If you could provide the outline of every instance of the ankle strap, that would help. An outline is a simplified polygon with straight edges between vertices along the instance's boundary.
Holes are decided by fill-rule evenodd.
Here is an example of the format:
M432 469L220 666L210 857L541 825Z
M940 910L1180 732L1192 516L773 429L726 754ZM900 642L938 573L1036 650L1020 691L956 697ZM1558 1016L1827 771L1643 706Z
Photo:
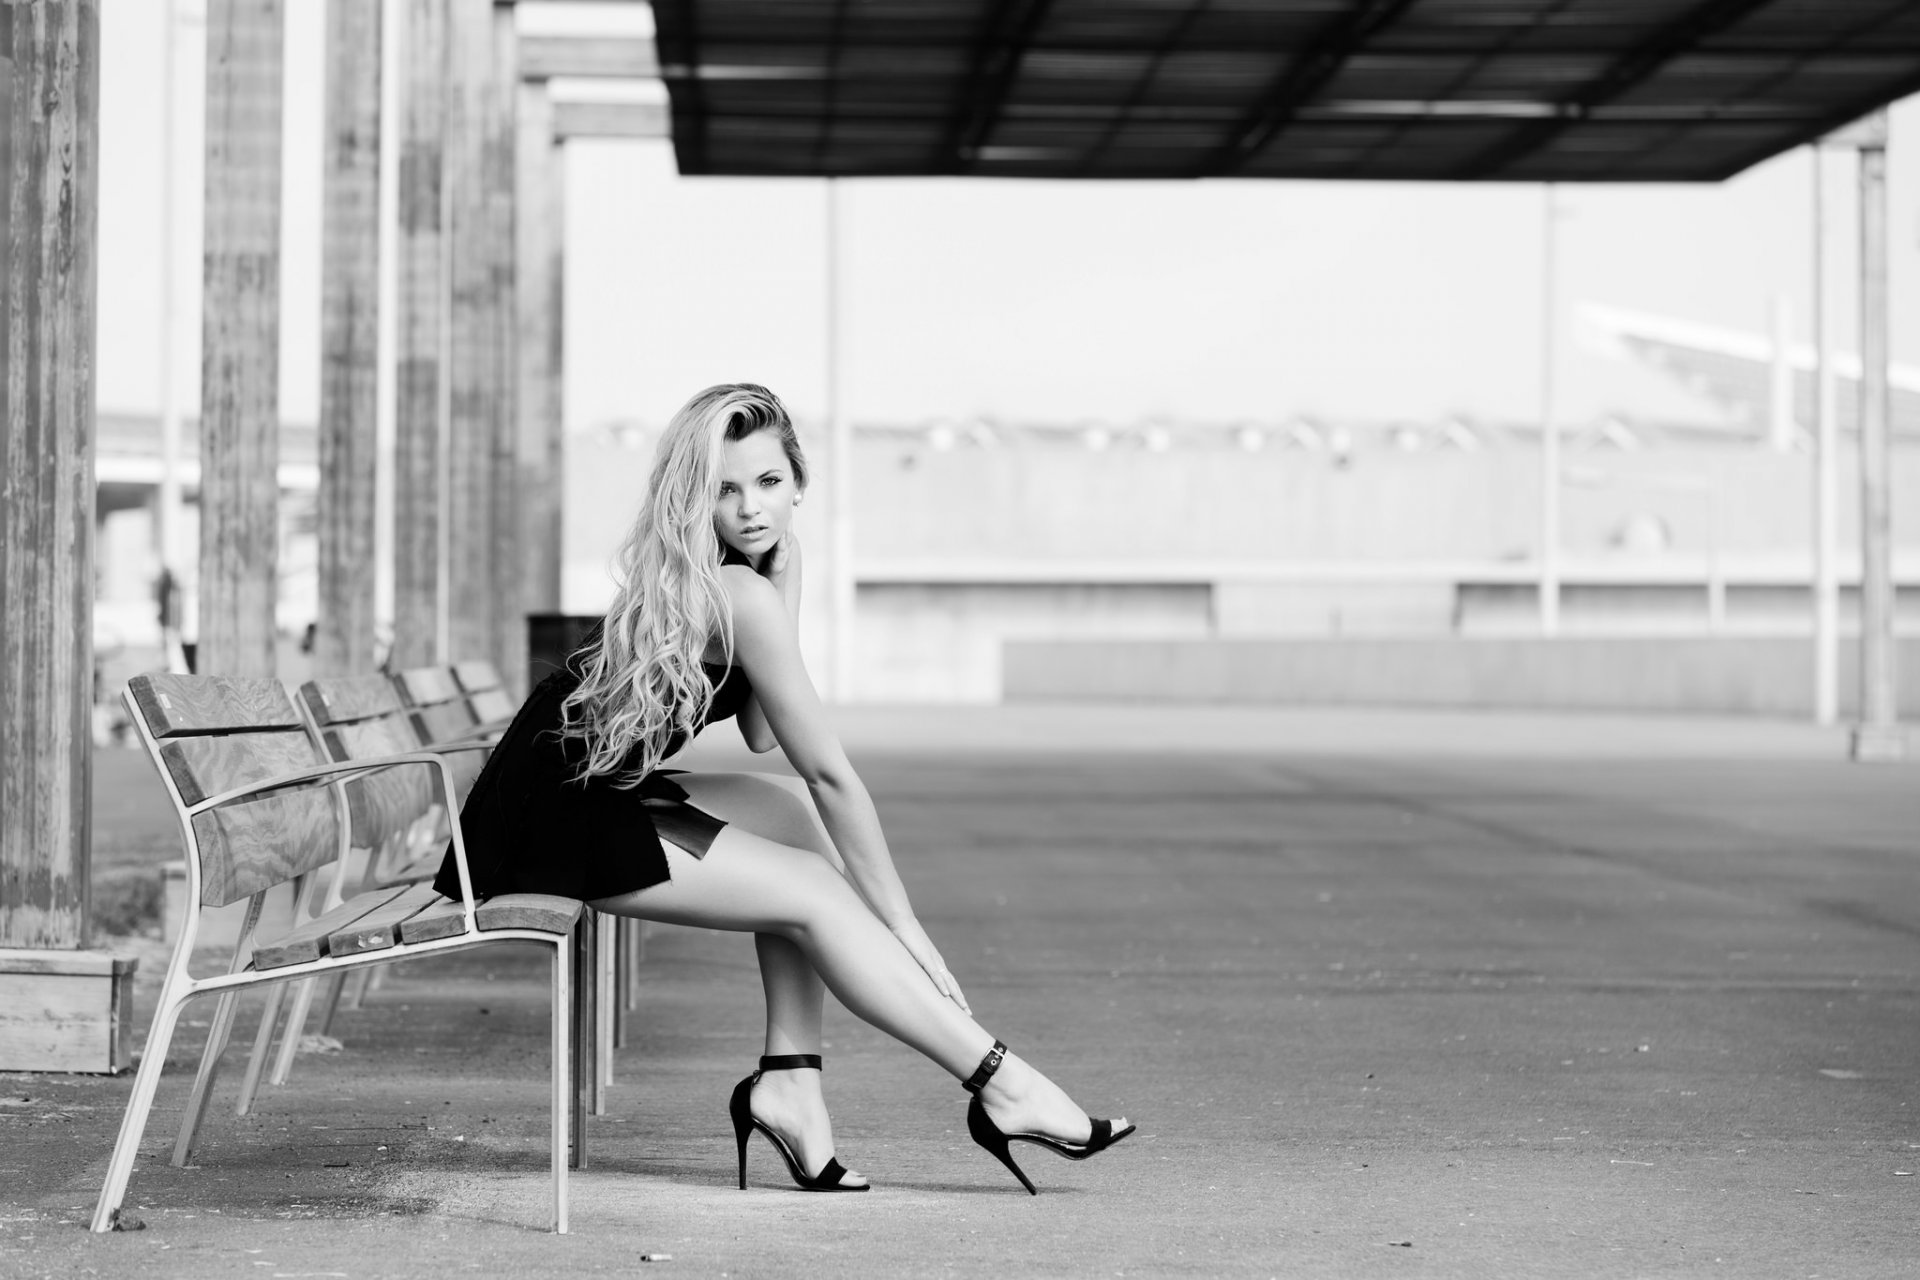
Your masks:
M992 1047L983 1058L973 1075L963 1083L963 1089L978 1095L1000 1066L1008 1050L1005 1043L996 1039Z
M818 1070L822 1068L822 1057L817 1054L790 1054L786 1055L770 1055L762 1056L759 1061L759 1070L764 1071L799 1069L814 1069Z

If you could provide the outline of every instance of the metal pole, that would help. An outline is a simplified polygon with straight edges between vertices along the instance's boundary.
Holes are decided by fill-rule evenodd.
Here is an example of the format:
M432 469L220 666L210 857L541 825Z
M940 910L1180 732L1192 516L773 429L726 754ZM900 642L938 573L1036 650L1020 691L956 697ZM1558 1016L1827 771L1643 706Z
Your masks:
M1892 761L1904 757L1904 740L1898 725L1894 643L1894 587L1891 558L1889 342L1889 267L1887 213L1885 112L1878 132L1861 143L1859 157L1861 257L1861 348L1860 437L1862 564L1861 595L1861 718L1852 738L1853 758L1860 761Z
M1542 451L1539 575L1539 605L1541 634L1550 636L1558 633L1560 616L1559 515L1560 501L1560 443L1555 404L1556 291L1555 269L1556 249L1556 187L1553 183L1544 184L1543 229L1540 410Z
M853 563L852 485L853 481L852 432L845 404L846 343L843 290L844 248L841 237L840 200L837 179L827 178L826 232L827 412L829 433L830 603L830 663L829 698L839 702L850 701L856 593Z
M1785 294L1775 294L1771 307L1771 344L1768 445L1775 452L1788 452L1792 446L1795 417L1795 376L1792 364L1791 343L1792 322L1790 301Z
M1813 163L1814 302L1813 321L1816 356L1814 407L1813 532L1814 717L1817 724L1832 725L1838 717L1838 608L1836 499L1837 489L1837 400L1834 368L1832 274L1829 270L1830 238L1826 206L1825 151L1818 142L1810 149Z

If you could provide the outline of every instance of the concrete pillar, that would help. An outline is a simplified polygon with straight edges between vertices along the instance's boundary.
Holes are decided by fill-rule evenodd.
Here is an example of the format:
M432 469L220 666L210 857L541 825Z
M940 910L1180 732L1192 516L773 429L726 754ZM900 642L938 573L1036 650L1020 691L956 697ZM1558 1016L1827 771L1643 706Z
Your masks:
M450 275L448 370L449 405L446 506L447 536L448 647L442 662L490 658L493 578L493 413L497 388L493 319L495 285L486 183L486 163L493 52L492 0L452 0L449 10L446 178Z
M560 495L564 472L560 353L562 286L558 269L564 207L564 153L554 141L552 103L545 81L522 84L518 90L516 163L518 188L515 212L515 304L518 326L516 391L523 603L528 612L559 612L563 556Z
M513 0L495 0L491 26L491 70L487 106L484 180L487 212L488 258L492 281L490 311L492 396L489 411L492 496L488 653L509 690L524 697L527 661L519 487L518 338L515 273L516 175L518 76L517 36Z
M445 260L444 154L448 0L401 0L404 5L398 192L398 312L396 330L394 500L394 667L401 668L435 664L445 651L445 556L443 544L445 469L447 276Z
M1892 563L1889 298L1889 271L1885 112L1877 134L1862 141L1859 151L1862 381L1860 411L1862 577L1861 588L1861 717L1852 737L1853 757L1863 761L1896 761L1904 756L1904 738L1898 723L1894 636L1895 588Z
M276 673L275 610L277 597L279 417L278 402L281 133L284 15L281 0L209 0L207 11L206 157L201 438L198 672L231 676L272 676Z
M1 162L5 185L4 300L0 302L0 351L6 352L0 386L0 1071L117 1071L130 1066L133 959L80 950L89 942L93 545L96 498L93 461L100 52L98 0L28 0L0 11Z
M382 22L380 0L330 0L327 10L325 164L323 179L322 370L319 428L317 672L330 675L361 673L372 669L375 618L375 494L377 459Z
M1813 163L1814 299L1813 321L1816 353L1814 399L1813 542L1814 718L1816 723L1829 726L1837 721L1839 678L1837 541L1837 382L1834 366L1833 274L1830 262L1830 220L1826 206L1825 149L1817 142L1810 150Z

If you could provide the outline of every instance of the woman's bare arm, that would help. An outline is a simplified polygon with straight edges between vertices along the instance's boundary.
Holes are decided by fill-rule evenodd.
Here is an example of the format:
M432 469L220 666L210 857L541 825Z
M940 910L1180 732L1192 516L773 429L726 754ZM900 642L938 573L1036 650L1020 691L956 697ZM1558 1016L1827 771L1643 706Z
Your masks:
M845 755L802 662L792 621L774 584L744 566L723 566L720 573L732 604L736 656L752 684L760 710L794 768L808 786L820 816L846 868L851 882L879 919L906 945L940 990L963 1009L969 1008L940 956L918 922L895 867L870 796Z
M801 556L797 539L789 532L770 554L761 576L774 585L788 616L797 645L798 623L802 584ZM778 745L778 740L757 697L750 694L738 715L739 729L749 749L762 754Z

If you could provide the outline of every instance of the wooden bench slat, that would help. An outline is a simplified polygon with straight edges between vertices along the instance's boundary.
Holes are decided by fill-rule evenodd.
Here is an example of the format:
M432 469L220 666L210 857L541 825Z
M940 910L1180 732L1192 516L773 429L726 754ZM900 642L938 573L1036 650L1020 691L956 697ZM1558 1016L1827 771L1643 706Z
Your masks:
M189 806L236 787L308 768L324 762L305 732L294 730L174 738L162 744L160 753L185 803Z
M542 894L504 894L479 904L476 909L476 922L482 931L505 929L525 929L563 935L574 927L585 908L579 900ZM460 902L444 898L403 922L401 929L402 942L417 943L460 933L465 925Z
M415 819L438 799L438 783L430 766L418 764L391 768L347 784L353 845L360 848L378 848L409 830ZM414 728L404 710L392 714L332 726L322 731L330 755L337 760L352 760L417 751L420 745Z
M331 932L325 939L326 954L337 956L389 949L398 941L401 923L441 898L429 884L417 883L409 886L382 905L362 916L348 926Z
M266 794L197 815L191 820L201 850L203 906L227 905L334 860L339 851L336 805L327 788L315 787ZM172 738L160 744L160 756L186 804L191 805L233 788L323 763L304 731L264 731Z
M188 734L300 727L299 715L284 687L277 680L182 676L163 673L146 673L133 677L127 685L155 738L168 739Z
M471 660L454 664L452 669L454 677L460 688L469 695L501 688L503 682L493 662L482 660Z
M423 745L467 739L476 722L464 700L414 708L413 715L424 737Z
M585 904L576 899L543 894L517 893L500 895L478 904L476 908L476 922L482 931L501 929L528 929L563 935L572 929L585 909Z
M451 671L444 667L418 667L399 672L393 678L404 699L412 705L430 705L458 698L462 695Z
M444 851L442 842L395 871L387 878L393 883L416 883L435 879L444 859Z
M476 721L482 725L491 725L497 722L503 727L506 722L510 722L519 707L504 689L497 689L481 691L470 696L469 705Z
M343 929L407 891L406 886L394 886L357 895L334 909L296 927L271 943L260 946L254 952L253 965L258 971L316 960L326 953L325 946L330 935Z
M310 790L244 801L193 816L192 825L200 847L202 874L202 906L226 906L336 860L339 850L336 804L327 790Z
M301 696L312 711L316 721L323 726L393 713L403 706L401 696L390 678L378 675L310 679L301 688Z
M460 933L464 928L464 915L462 904L456 900L441 898L402 923L400 927L401 941L408 944L423 942Z

